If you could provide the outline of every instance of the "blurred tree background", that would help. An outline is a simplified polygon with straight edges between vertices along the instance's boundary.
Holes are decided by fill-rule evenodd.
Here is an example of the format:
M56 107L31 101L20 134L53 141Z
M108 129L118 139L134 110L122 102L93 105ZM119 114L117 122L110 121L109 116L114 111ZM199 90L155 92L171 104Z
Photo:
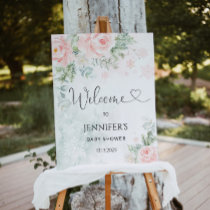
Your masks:
M51 54L50 47L50 34L56 34L63 33L63 20L62 1L40 0L0 0L0 119L0 156L28 149L50 143L54 141L53 97L52 86ZM210 61L209 57L210 49L210 9L210 4L208 0L179 0L175 1L165 0L147 0L146 3L148 32L154 32L155 44L156 74L156 88L157 114L158 118L170 119L174 119L181 122L187 116L198 116L209 120L210 112ZM160 130L160 134L170 135L209 141L210 137L210 131L209 126L201 125L184 125L175 130L171 129Z
M0 3L0 48L0 53L1 65L7 65L10 71L11 77L13 79L20 79L23 74L23 64L28 63L36 65L50 65L50 34L55 33L62 33L63 29L62 25L61 10L62 7L58 0L51 1L49 0L11 0L5 1L1 0Z
M198 65L202 65L205 60L209 58L210 48L210 38L209 40L210 32L210 2L207 0L178 0L175 2L167 0L161 0L157 1L153 0L147 0L147 15L148 30L153 31L155 35L156 57L156 61L159 68L173 68L180 64L181 64L181 73L186 77L191 77L191 88L194 90L196 87L196 79L198 76Z
M53 96L52 87L51 53L51 34L58 33L63 33L63 19L62 2L58 0L7 0L9 1L0 0L0 90L0 156L32 148L53 142L54 138Z

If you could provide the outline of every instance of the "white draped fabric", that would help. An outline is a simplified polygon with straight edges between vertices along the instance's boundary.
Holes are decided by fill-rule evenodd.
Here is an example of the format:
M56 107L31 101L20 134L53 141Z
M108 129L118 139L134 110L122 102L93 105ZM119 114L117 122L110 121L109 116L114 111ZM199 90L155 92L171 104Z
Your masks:
M177 183L176 175L175 170L173 166L167 162L163 161L156 161L156 162L141 164L120 164L90 165L82 165L68 168L64 170L51 169L44 172L38 177L34 185L34 197L32 202L36 209L37 210L41 208L45 209L49 208L50 202L50 196L54 195L59 192L65 189L81 185L87 184L100 179L110 172L114 172L137 173L150 173L158 171L162 171L163 175L164 188L163 189L163 197L162 206L165 207L170 201L173 197L177 197L179 193L179 189Z

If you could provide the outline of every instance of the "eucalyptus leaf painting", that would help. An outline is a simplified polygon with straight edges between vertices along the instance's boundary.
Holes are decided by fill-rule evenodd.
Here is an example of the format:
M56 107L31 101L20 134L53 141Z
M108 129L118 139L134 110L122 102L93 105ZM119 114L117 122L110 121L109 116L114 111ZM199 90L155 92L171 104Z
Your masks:
M64 169L72 166L94 164L114 164L145 163L156 161L158 157L156 135L155 89L154 84L154 61L153 34L149 33L133 33L129 34L101 33L95 33L91 34L72 34L52 35L52 60L53 70L54 100L56 143L57 169Z

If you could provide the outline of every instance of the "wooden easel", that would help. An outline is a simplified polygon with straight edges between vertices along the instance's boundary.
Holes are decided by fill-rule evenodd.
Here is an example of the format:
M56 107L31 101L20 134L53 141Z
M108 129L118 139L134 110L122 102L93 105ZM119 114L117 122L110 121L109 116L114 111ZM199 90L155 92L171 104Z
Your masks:
M144 176L148 192L149 197L151 204L153 210L160 210L161 208L161 206L159 198L157 191L152 173L144 173ZM96 23L94 31L96 33L112 33L111 24L110 26L109 18L106 16L101 16L97 17ZM111 210L111 176L114 174L125 174L122 172L117 173L115 172L109 172L111 173L105 175L105 209L107 210ZM57 201L55 210L62 210L64 205L65 198L67 190L64 190L59 193Z

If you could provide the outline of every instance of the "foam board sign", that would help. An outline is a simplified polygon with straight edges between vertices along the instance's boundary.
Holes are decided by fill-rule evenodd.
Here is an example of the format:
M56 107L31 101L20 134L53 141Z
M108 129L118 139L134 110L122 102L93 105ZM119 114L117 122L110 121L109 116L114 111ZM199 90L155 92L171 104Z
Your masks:
M129 34L101 33L93 33L91 34L72 34L52 35L52 55L54 95L57 168L62 169L72 166L80 165L95 164L144 163L158 160L156 136L155 90L154 85L154 62L153 35L150 33L133 33Z

